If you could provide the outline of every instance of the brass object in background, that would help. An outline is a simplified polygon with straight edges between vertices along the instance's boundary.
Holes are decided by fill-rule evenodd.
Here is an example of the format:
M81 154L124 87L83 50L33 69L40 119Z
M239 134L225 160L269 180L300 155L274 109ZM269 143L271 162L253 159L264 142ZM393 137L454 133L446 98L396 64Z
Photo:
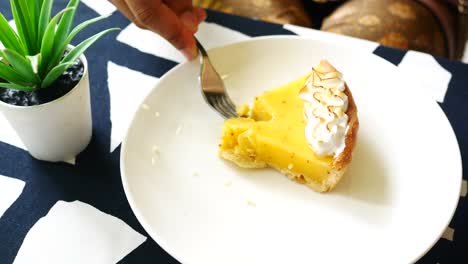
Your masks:
M352 0L343 4L328 17L324 21L321 29L326 31L375 41L387 46L404 49L411 49L429 53L440 56L448 56L446 40L442 29L438 21L431 12L431 11L417 1L407 0Z
M307 27L311 27L312 23L307 13L301 0L194 0L193 3L197 6L210 9L227 13L259 19L270 22L284 24L293 24Z

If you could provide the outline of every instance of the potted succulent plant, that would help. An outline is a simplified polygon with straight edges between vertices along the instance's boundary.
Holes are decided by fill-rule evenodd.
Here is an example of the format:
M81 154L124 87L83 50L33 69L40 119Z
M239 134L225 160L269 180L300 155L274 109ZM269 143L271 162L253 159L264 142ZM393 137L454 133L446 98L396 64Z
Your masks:
M0 12L0 43L5 47L0 50L0 111L16 131L31 155L37 159L54 162L72 159L89 144L92 134L92 124L87 60L82 53L101 37L117 28L105 30L85 40L74 47L69 44L81 30L106 17L98 17L84 22L72 29L74 16L80 0L70 0L67 7L51 18L51 12L54 0L10 0L11 8L16 28L11 26Z

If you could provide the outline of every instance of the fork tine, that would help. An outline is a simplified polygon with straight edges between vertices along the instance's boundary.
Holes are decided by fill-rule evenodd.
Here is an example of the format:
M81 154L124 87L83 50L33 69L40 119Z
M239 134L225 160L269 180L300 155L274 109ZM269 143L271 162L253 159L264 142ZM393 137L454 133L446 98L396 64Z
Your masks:
M221 102L229 111L233 116L237 116L237 113L234 105L230 99L226 96L221 96Z
M211 106L217 111L224 115L225 109L222 108L222 106L220 106L218 96L214 95L209 95L208 97L208 101Z
M235 104L234 104L230 98L225 96L224 99L226 103L226 104L229 108L230 109L234 112L237 113Z
M220 112L223 116L228 118L233 117L237 116L236 115L231 108L226 105L223 98L225 98L226 97L217 94L217 95L212 96L212 104L215 109Z
M226 111L230 114L234 116L237 116L237 114L234 108L232 103L229 103L230 100L225 96L221 95L219 99L220 103Z
M230 118L235 116L231 109L226 105L223 102L223 96L222 96L218 94L211 94L209 97L209 104L222 115L226 118Z

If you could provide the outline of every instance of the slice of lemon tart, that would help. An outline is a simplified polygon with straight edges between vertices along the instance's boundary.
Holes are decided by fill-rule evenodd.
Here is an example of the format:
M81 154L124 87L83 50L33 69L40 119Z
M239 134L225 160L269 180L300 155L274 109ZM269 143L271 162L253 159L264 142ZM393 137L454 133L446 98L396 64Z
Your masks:
M304 184L316 191L323 192L329 191L334 188L343 175L351 161L352 153L355 145L359 124L356 106L351 93L344 81L341 73L334 68L328 61L323 60L306 76L256 97L252 109L247 106L239 107L239 118L226 120L223 126L219 153L222 158L233 162L242 168L262 168L270 166L286 175L291 179Z

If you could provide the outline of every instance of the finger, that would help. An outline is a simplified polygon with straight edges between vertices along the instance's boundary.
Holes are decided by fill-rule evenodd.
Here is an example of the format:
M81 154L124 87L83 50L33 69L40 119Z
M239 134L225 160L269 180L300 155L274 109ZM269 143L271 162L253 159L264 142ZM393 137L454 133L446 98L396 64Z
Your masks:
M187 29L193 33L195 33L198 29L198 25L199 25L201 21L199 17L198 18L199 14L194 12L196 8L194 8L191 0L176 0L178 1L170 0L163 0L166 4L175 14L179 16L182 22L187 28Z
M129 8L127 4L124 0L109 0L109 2L110 2L119 9L120 12L130 20L134 22L135 22L135 17Z
M193 12L189 11L188 11L186 12L185 12L180 15L180 19L183 24L187 29L193 33L195 33L198 29L199 23L199 18Z
M188 11L192 10L193 8L192 0L165 0L163 1L175 14L180 15L185 12Z
M202 8L194 8L192 12L194 13L197 18L199 22L200 23L204 21L207 17L207 15L206 11Z
M195 8L193 9L185 12L180 15L180 18L182 22L190 31L194 33L198 31L198 28L201 22L203 22L206 18L206 11L200 8Z
M161 1L153 0L126 0L127 5L134 15L136 20L140 22L145 27L159 34L171 43L175 47L181 51L188 59L192 59L196 57L197 53L193 33L188 30L173 11Z

